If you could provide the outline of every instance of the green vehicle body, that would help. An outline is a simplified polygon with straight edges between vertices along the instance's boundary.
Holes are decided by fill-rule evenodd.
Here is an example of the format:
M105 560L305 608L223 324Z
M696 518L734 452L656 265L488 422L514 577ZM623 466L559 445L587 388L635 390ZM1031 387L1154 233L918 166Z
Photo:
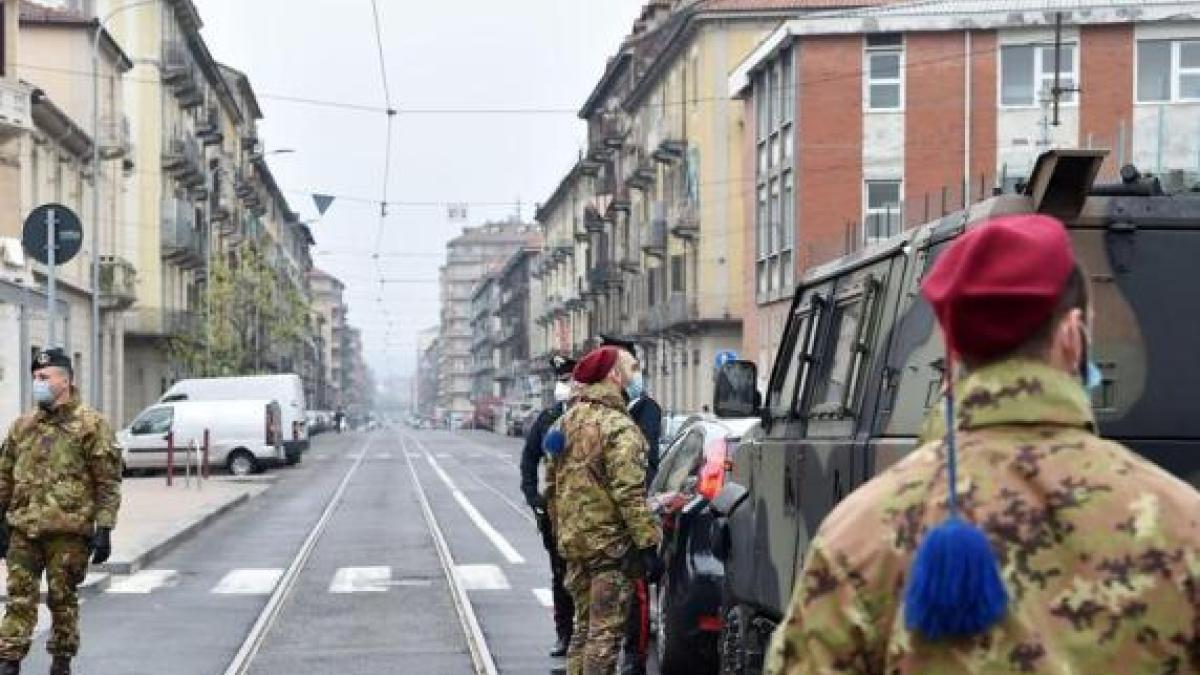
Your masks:
M758 673L767 638L785 611L809 541L828 512L849 493L913 449L930 406L939 399L944 350L932 310L919 294L920 281L940 251L964 230L997 215L1040 211L1055 215L1067 222L1078 256L1090 277L1093 297L1095 356L1105 380L1093 397L1101 434L1123 443L1195 485L1200 485L1200 360L1193 353L1200 345L1200 252L1200 193L1153 194L1152 183L1131 181L1123 186L1092 186L1102 154L1090 151L1058 151L1042 155L1025 194L1002 194L810 271L798 286L760 410L741 392L741 415L751 406L763 421L742 439L724 489L712 505L721 515L726 585L723 673ZM730 374L719 372L715 410L730 409L719 381ZM744 371L739 381L754 382Z

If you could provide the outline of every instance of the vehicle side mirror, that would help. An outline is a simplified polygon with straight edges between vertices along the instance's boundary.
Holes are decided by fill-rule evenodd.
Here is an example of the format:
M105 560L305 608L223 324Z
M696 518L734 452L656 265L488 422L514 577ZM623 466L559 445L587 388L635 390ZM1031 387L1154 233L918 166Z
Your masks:
M761 397L757 389L757 367L753 361L733 361L720 366L717 371L714 392L713 410L718 418L756 417L760 415Z

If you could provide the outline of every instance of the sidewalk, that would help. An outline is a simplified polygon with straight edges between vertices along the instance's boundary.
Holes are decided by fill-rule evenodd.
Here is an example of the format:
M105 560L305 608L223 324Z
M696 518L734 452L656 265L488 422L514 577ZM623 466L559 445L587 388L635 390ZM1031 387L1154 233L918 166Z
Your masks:
M124 478L122 486L122 502L117 527L113 533L113 554L108 562L100 566L94 566L80 589L81 593L101 591L108 586L112 576L133 574L164 555L218 517L265 491L273 483L270 475L247 478L217 477L204 482L202 489L197 489L194 480L191 488L185 486L181 476L177 478L173 487L168 488L162 475L150 477ZM7 568L0 562L0 596L5 593Z

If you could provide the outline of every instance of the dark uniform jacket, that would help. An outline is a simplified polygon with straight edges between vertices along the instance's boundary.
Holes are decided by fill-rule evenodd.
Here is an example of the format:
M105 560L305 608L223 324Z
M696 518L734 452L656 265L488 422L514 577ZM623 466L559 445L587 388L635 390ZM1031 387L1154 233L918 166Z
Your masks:
M629 414L641 431L647 442L647 484L652 481L657 472L659 461L659 449L661 437L662 414L660 405L648 395L643 395L631 404L628 409Z
M541 503L542 498L538 486L538 469L543 457L543 441L546 433L554 423L564 413L564 404L556 403L541 412L527 433L520 464L521 488L528 504L532 505Z

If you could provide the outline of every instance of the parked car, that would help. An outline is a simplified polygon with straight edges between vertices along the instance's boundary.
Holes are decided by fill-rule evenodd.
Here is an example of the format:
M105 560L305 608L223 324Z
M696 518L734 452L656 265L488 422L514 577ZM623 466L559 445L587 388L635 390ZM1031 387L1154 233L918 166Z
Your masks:
M159 469L168 467L168 436L172 440L174 448L173 464L182 469L187 461L187 452L194 446L197 451L203 448L207 429L209 446L209 466L223 466L235 475L246 475L286 462L286 455L280 434L282 417L279 404L271 399L216 401L177 401L155 404L142 411L129 426L116 434L126 469ZM194 454L191 461L198 467L203 458Z
M723 565L713 552L712 524L716 517L709 507L709 502L723 486L727 468L742 434L756 423L756 419L718 420L709 416L694 416L680 426L660 461L659 470L649 490L648 499L663 528L663 540L660 552L665 569L657 588L656 626L657 630L656 646L662 675L716 673L719 664L718 643L722 622Z
M249 398L261 398L272 399L278 402L281 410L281 429L284 435L283 442L289 464L299 463L303 452L310 446L305 415L307 408L302 379L294 373L280 374L232 377L201 378L181 380L170 387L161 398L159 402L242 400Z

